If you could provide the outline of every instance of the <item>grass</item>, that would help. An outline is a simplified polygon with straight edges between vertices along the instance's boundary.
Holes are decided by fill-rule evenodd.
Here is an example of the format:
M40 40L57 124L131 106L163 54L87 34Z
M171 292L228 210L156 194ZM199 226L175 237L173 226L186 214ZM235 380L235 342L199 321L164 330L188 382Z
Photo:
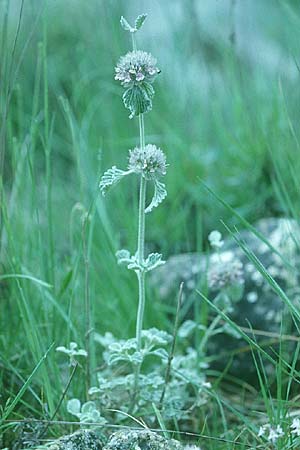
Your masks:
M139 2L90 1L87 5L69 2L8 1L2 0L0 4L1 33L0 37L1 71L0 98L1 184L0 327L0 400L3 408L10 397L11 403L7 410L13 418L53 416L66 384L66 379L61 373L62 358L53 349L74 339L82 349L86 342L88 312L91 318L90 326L101 334L109 330L120 338L134 335L137 300L137 288L134 276L116 265L114 253L120 248L135 249L137 222L133 222L138 204L138 187L132 179L110 194L110 202L104 202L99 194L98 181L103 170L117 162L124 168L128 149L137 144L137 122L129 120L120 100L121 90L113 80L113 68L120 54L126 53L129 43L119 25L120 15L132 17L144 11L149 12L149 18L139 39L139 45L157 56L162 72L157 83L153 112L146 116L146 139L160 146L166 153L170 165L166 179L168 198L146 221L149 251L160 251L165 257L182 252L203 250L208 232L220 226L220 218L231 230L234 225L242 226L241 217L252 225L260 217L283 216L299 218L299 73L299 33L300 15L295 1L260 0L243 6L242 2L224 2L220 7L223 13L213 10L208 16L209 1L200 6L194 1L167 2L152 2L142 7ZM275 401L266 390L261 352L255 356L260 379L264 408L256 395L258 412L254 414L221 394L214 398L214 425L206 424L204 417L194 424L213 439L223 433L228 441L234 440L230 423L242 423L239 440L245 444L235 448L247 448L243 428L257 432L254 422L265 409L271 416L274 401L279 415L289 404L291 398L278 391ZM157 293L149 286L144 326L154 326L171 331L177 302L161 303ZM275 357L278 376L297 377L296 362ZM87 387L79 382L81 368L70 386L68 395L84 399ZM258 41L247 43L249 28L243 26L243 8L248 8L253 28L249 34ZM261 55L254 55L256 42L270 45L264 65ZM289 300L260 265L262 273L289 307ZM93 347L91 353L91 377L97 364L97 349ZM68 415L63 401L56 417L64 420ZM223 202L208 194L201 182L208 185ZM282 53L279 63L271 63L267 56ZM217 441L206 439L207 448L217 448ZM299 310L293 305L292 316L298 320ZM220 443L220 448L234 448L233 444ZM247 403L252 395L244 385ZM236 33L234 43L229 39L234 27ZM51 346L47 359L40 364L41 359ZM31 380L36 367L39 373Z

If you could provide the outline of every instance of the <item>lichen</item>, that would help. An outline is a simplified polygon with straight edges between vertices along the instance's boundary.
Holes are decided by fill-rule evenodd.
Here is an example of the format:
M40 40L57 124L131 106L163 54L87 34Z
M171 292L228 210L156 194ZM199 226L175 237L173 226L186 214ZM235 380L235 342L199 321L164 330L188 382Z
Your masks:
M124 430L115 433L111 435L108 442L102 450L182 450L182 446L178 441L171 439L166 439L158 434L147 430Z
M48 446L48 450L102 450L105 440L104 436L94 431L90 430L82 429L72 434L62 437Z

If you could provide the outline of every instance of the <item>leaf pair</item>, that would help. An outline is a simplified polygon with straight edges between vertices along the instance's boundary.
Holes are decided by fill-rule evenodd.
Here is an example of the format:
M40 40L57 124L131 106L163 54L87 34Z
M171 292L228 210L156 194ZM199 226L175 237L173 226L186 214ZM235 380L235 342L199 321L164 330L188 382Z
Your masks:
M165 263L165 261L162 261L162 255L158 253L152 253L140 264L137 259L137 255L131 256L129 250L122 249L116 253L117 261L118 259L118 264L123 264L127 265L127 268L133 270L143 272L148 272Z
M131 33L136 33L142 26L147 17L147 14L141 14L136 18L134 27L132 27L126 19L122 16L121 17L120 22L123 29L130 32Z
M108 189L117 184L118 184L123 177L133 173L132 169L126 171L119 169L115 166L105 172L101 178L99 185L102 195L105 196ZM154 182L154 194L150 204L145 210L145 213L149 213L163 201L167 195L167 192L165 188L165 184L155 179Z

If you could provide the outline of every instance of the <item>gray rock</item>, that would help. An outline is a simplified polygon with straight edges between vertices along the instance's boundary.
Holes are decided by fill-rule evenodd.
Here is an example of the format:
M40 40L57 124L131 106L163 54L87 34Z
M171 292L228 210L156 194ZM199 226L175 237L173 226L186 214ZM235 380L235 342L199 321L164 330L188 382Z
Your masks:
M253 329L258 331L257 340L275 338L268 333L280 334L282 316L289 317L282 299L277 295L255 266L247 257L244 252L232 238L227 238L218 254L202 255L194 253L174 256L169 259L165 265L153 272L152 280L157 289L162 300L173 299L180 284L184 280L184 296L183 311L186 307L186 318L193 318L193 303L203 301L195 291L197 287L200 291L207 280L208 288L208 298L215 301L220 291L220 286L225 287L231 283L239 285L240 290L236 298L232 298L231 306L226 312L239 326L248 328L250 323ZM260 220L254 227L264 236L280 255L273 251L250 231L243 231L237 235L256 256L282 289L295 304L300 305L299 272L300 250L299 252L300 233L298 225L293 220L271 218ZM221 334L209 340L208 349L209 355L219 355L221 351L229 352L233 351L237 352L246 345L244 340ZM239 353L233 360L230 372L239 375L244 374L245 379L252 377L255 370L253 365L251 351ZM289 333L292 325L290 320L284 320L285 326L284 333ZM221 369L225 367L225 359L214 366Z
M96 432L92 430L82 429L70 435L64 436L53 442L50 446L44 447L40 447L40 449L45 448L49 450L102 450L104 443L103 437Z
M173 439L166 439L160 435L145 429L143 430L125 430L117 432L111 435L107 444L104 448L104 450L129 450L133 449L154 450L181 450L182 448L181 444L177 441Z

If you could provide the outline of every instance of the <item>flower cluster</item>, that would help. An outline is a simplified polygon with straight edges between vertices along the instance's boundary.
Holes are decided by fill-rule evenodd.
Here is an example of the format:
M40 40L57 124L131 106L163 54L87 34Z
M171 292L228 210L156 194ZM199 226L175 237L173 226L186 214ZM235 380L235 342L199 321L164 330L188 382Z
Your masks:
M211 290L216 291L229 287L237 285L244 285L243 266L240 260L234 259L230 261L226 261L221 260L216 262L213 266L208 272L208 285Z
M145 82L152 83L157 75L160 71L156 66L157 61L151 54L144 51L138 50L134 50L136 51L129 52L124 56L121 57L115 69L115 80L119 80L124 87L126 88Z
M276 428L271 426L270 424L266 424L262 426L261 426L258 433L258 437L264 436L265 437L266 437L269 442L275 443L277 440L279 438L285 435L284 434L282 427L279 425L276 426Z
M154 179L158 176L162 176L166 174L166 157L162 150L154 145L148 144L142 149L137 147L129 151L129 160L128 169L133 172L142 174L145 179L149 180Z

